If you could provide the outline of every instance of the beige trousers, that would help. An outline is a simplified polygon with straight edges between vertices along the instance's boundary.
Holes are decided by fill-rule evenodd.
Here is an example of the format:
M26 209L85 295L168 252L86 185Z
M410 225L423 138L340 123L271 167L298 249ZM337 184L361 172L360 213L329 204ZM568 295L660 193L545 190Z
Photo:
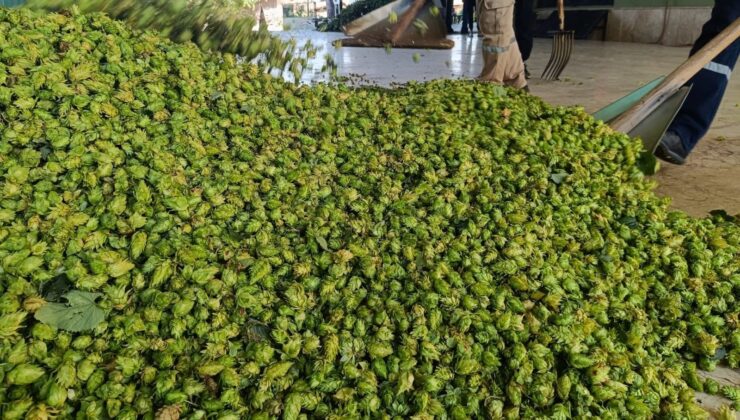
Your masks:
M478 79L520 88L527 86L524 65L516 40L513 23L514 15L514 0L478 0L477 6L480 26L480 31L483 35L483 49L484 67Z

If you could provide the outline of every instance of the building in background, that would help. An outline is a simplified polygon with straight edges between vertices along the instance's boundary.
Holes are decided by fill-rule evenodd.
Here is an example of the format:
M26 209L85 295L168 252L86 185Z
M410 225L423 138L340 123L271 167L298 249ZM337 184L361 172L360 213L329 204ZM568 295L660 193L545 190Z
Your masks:
M326 0L282 0L282 5L283 15L286 17L327 17L327 4ZM338 14L339 8L339 1L334 1L334 9ZM343 6L350 4L343 0Z
M566 16L566 28L575 30L578 38L601 39L609 41L649 43L671 46L680 46L691 45L701 32L701 27L709 18L714 1L710 0L565 0ZM556 0L538 0L537 5L538 20L540 25L539 36L556 24Z
M284 13L282 4L284 0L261 0L254 7L253 12L258 19L260 19L264 16L265 21L267 25L268 30L273 31L280 31L284 29L284 24L283 19Z

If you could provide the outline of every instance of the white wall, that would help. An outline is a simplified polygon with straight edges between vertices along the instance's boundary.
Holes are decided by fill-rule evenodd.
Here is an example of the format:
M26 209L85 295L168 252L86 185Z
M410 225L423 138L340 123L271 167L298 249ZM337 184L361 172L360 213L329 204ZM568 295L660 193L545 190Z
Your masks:
M608 20L606 39L612 41L654 43L671 46L691 45L700 33L703 25L710 17L711 7L678 7L676 8L623 8L611 10Z

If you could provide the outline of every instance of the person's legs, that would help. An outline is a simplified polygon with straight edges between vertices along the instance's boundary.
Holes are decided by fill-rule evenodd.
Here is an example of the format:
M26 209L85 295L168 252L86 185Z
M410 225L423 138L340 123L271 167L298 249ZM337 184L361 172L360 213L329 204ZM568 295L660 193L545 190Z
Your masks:
M480 0L478 6L480 30L484 37L483 42L483 50L484 66L478 80L508 85L519 88L524 88L527 84L524 75L524 67L513 30L513 3L505 0Z
M473 31L473 22L474 4L474 0L464 0L463 5L463 13L462 28L461 33L465 34Z
M670 128L674 132L681 138L686 151L690 152L709 129L716 115L729 82L730 77L740 54L740 41L736 41L706 66L689 81L692 88L684 104Z
M534 32L536 24L535 0L516 0L515 5L514 29L523 61L527 61L531 54L533 47Z
M453 0L446 0L445 5L445 21L448 34L449 33L454 33L454 29L452 27L453 15L454 11L453 6Z
M698 142L708 131L720 105L729 81L730 76L740 55L740 40L737 40L722 52L690 80L686 85L692 85L691 91L675 119L669 128L666 136L656 151L656 156L669 162L681 164ZM692 55L705 45L740 16L740 1L734 0L716 0L711 19L704 26L701 34L691 51Z

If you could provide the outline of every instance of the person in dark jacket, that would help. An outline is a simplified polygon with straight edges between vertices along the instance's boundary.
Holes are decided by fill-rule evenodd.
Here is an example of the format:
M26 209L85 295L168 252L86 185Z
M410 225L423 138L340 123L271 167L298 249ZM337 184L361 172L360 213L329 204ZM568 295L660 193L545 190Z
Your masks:
M446 29L448 34L453 34L457 32L452 28L454 9L453 0L445 0L445 19Z
M469 34L473 32L474 24L474 11L476 7L476 0L463 0L463 8L462 25L461 34Z
M664 136L657 148L655 154L660 159L673 164L682 165L695 146L708 131L715 117L729 82L730 77L740 54L740 39L734 42L723 51L690 80L686 83L693 86L684 104ZM740 17L740 0L715 0L710 20L703 27L702 32L689 54L693 55L717 35Z
M514 25L515 34L521 55L525 65L525 73L529 78L529 73L526 69L526 62L530 56L533 49L534 32L536 25L536 19L535 6L536 0L515 0Z
M536 0L515 0L514 23L515 33L521 54L524 61L526 62L530 56L533 48L534 33L536 24L535 4Z

